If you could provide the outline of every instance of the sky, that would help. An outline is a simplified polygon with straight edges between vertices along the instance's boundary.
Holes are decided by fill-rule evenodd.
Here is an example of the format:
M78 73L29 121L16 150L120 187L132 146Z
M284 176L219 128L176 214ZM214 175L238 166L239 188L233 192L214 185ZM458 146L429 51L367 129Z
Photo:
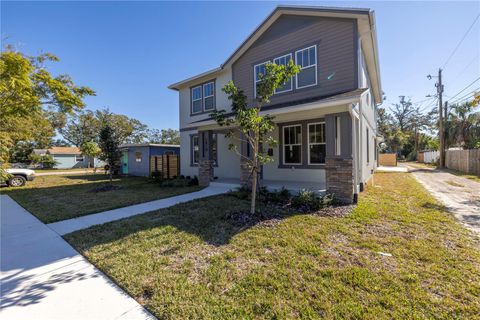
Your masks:
M178 93L167 88L171 84L219 66L263 20L278 4L297 4L370 8L375 10L382 86L386 99L382 106L388 108L403 95L415 102L424 101L426 95L435 93L435 78L428 80L427 74L435 75L442 66L446 100L452 97L480 76L480 19L478 19L455 52L457 46L480 12L480 1L468 2L418 2L414 1L394 2L383 1L369 2L360 1L298 2L104 2L97 1L85 2L13 2L1 1L1 45L11 44L28 56L48 52L57 55L61 62L47 66L53 74L69 74L77 85L86 85L95 90L98 95L86 99L87 107L92 110L107 107L113 112L136 118L152 128L178 128ZM480 87L479 80L453 100ZM424 111L433 106L433 99L418 104Z

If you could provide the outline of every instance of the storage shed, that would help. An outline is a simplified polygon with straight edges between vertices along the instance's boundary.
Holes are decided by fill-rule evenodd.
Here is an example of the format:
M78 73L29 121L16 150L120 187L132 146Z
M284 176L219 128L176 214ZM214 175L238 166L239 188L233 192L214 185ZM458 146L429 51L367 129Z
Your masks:
M122 173L135 176L150 176L152 172L157 171L165 172L167 177L172 177L179 174L179 163L180 146L178 145L157 144L147 143L141 143L139 144L124 144L120 146L123 152L122 161Z

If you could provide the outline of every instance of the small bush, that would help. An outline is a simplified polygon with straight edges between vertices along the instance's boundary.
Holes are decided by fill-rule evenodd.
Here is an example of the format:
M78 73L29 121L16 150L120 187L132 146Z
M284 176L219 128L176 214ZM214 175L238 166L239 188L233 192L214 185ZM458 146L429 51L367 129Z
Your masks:
M291 203L294 208L300 209L303 211L317 211L323 208L332 204L334 200L332 195L326 195L322 197L316 195L313 191L305 190L301 190L297 195L293 197Z

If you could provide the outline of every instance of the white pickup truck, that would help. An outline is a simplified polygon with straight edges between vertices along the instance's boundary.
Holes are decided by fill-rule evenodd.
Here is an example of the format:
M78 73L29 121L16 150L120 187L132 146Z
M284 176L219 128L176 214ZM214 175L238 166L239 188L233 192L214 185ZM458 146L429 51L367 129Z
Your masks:
M35 177L35 171L28 169L18 169L12 168L10 169L2 169L4 170L11 175L9 179L6 181L0 181L0 184L5 185L7 185L13 187L20 187L25 185L26 181L33 181Z

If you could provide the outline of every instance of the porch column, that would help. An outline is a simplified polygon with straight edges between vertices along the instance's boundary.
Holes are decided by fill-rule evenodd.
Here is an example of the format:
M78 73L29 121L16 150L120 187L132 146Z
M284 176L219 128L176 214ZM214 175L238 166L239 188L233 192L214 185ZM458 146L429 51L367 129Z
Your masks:
M199 170L198 177L200 186L208 186L211 180L213 182L214 173L213 164L214 164L212 148L213 142L213 134L211 130L206 131L198 131L199 145Z
M354 176L353 163L352 140L352 122L350 114L347 112L344 113L325 115L326 137L326 159L325 164L327 192L333 194L335 198L344 203L352 203L354 200Z

